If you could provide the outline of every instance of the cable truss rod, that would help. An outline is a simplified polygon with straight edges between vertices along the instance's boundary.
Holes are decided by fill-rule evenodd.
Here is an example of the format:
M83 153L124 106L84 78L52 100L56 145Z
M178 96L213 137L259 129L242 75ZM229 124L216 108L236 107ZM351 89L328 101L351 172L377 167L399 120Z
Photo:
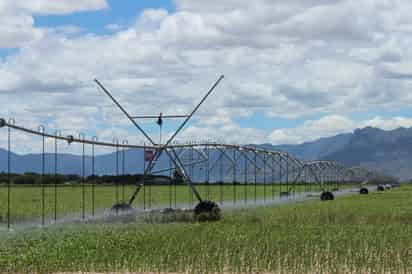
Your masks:
M103 142L94 140L90 140L79 138L74 137L73 135L63 136L51 134L44 132L23 127L15 125L5 122L3 126L7 127L20 131L31 134L44 137L60 140L68 142L69 144L74 143L81 143L108 147L129 148L131 149L136 148L140 149L145 147L149 149L155 149L158 147L154 146L149 146L125 144L116 144L107 142Z
M0 124L4 127L9 127L13 129L28 133L39 136L61 140L70 143L83 143L93 145L97 145L109 147L130 148L137 148L156 149L159 147L155 145L148 145L124 144L116 144L108 142L99 141L76 138L74 135L60 136L62 135L56 135L27 128L10 123L6 122L4 119L0 119ZM255 149L244 146L238 145L226 144L208 143L204 143L188 144L173 144L168 146L168 148L180 149L184 148L209 146L222 148L233 149L248 151L253 151L272 154L273 155L280 155L284 156L284 152L273 151L261 149Z
M95 81L97 84L106 94L113 102L124 114L132 123L150 142L153 145L157 144L152 140L152 139L136 122L125 109L112 95L96 78Z
M282 154L282 156L286 155L286 153L279 151L272 150L268 150L256 148L241 145L229 144L219 143L209 142L211 143L205 142L198 142L200 143L190 144L185 144L187 143L179 144L174 144L168 145L168 148L175 148L175 149L191 147L196 146L200 147L205 146L213 147L217 148L219 147L221 148L236 149L240 151L245 151L263 153L277 154L276 155ZM302 163L296 159L292 158L295 160L300 163Z
M156 119L160 117L164 119L171 118L169 119L182 118L186 118L190 116L188 115L155 115L141 115L139 116L131 116L132 119Z
M213 85L206 94L196 106L183 122L170 138L168 140L165 144L166 147L170 144L179 133L186 125L197 111L200 107L206 100L219 84L224 78L224 75L221 75L219 78Z
M207 162L207 160L201 160L197 161L188 163L183 163L185 167L190 167L194 166ZM176 170L176 168L163 168L165 169L156 170L151 172L152 175L159 174L170 171Z

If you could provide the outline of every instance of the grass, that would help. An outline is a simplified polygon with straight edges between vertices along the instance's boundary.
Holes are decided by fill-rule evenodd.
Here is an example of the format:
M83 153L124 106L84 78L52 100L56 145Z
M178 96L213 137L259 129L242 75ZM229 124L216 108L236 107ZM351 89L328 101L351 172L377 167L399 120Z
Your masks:
M295 273L411 273L412 267L412 187L408 186L381 193L373 193L364 196L358 195L339 197L336 201L330 202L311 201L274 207L265 207L225 212L223 221L214 223L179 223L161 224L133 223L124 225L114 224L102 224L56 227L19 234L0 237L0 272L33 272L44 273L58 271L78 271L121 272L134 271L202 273L211 272L234 272L241 273L260 272Z
M57 187L56 192L54 186L49 186L45 187L44 194L45 199L44 208L45 217L53 218L56 209L57 217L72 214L82 215L83 201L83 188L79 185L62 185ZM172 207L181 204L187 204L191 206L196 205L196 200L187 186L180 185L175 187L173 186L146 186L139 195L133 206L139 208ZM11 223L18 223L23 221L37 219L42 216L42 190L41 186L12 186L10 195ZM134 191L135 187L129 185L124 187L106 186L94 186L94 203L93 202L93 187L87 184L84 188L84 203L85 215L92 215L94 205L94 211L97 212L108 209L117 201L127 201ZM209 186L201 185L197 187L202 196L206 199L213 200L217 202L226 201L233 201L236 194L236 200L240 202L246 200L250 203L253 203L255 198L255 186L252 184L248 185L238 185L234 188L233 185L213 185ZM268 185L265 186L261 185L257 185L256 190L256 199L270 199L274 196L278 196L280 191L286 191L287 185ZM7 187L4 185L0 187L0 227L1 225L1 220L6 220L7 212ZM310 186L300 185L295 185L295 191L308 191ZM310 189L313 191L320 191L319 185L313 185Z

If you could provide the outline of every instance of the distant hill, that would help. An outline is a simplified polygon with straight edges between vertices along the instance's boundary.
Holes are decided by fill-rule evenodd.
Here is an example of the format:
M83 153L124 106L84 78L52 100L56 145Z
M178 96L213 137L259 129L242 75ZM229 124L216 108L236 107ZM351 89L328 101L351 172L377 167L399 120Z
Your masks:
M42 169L41 160L42 159L41 154L34 154L20 155L12 153L11 156L11 168L12 172L17 173L32 172L41 173ZM81 174L82 166L82 157L78 155L68 154L58 154L58 172L62 174ZM101 155L95 157L95 173L99 175L107 174L108 175L112 175L116 174L116 154L113 153ZM125 152L125 173L132 174L142 173L143 169L143 153L135 150L129 150ZM54 173L55 160L54 159L54 154L45 154L45 173ZM0 171L7 171L7 151L3 149L0 149ZM92 156L85 156L85 175L91 175L92 171ZM122 172L122 167L121 154L119 154L119 171Z
M256 145L259 147L287 152L302 160L336 160L349 166L360 165L379 170L387 174L404 179L412 179L412 128L401 128L390 131L381 130L377 128L368 127L363 129L357 129L353 133L343 134L297 145L282 145L276 146L269 144ZM12 153L12 171L17 173L32 172L41 173L41 155L37 154L19 155ZM58 156L59 167L59 173L66 174L81 174L81 156L66 154L62 154ZM125 174L137 174L143 172L143 151L127 150L125 154ZM116 153L96 156L95 164L96 168L96 174L100 175L107 174L116 174ZM54 154L46 154L46 173L54 173ZM0 171L7 171L7 151L0 149ZM87 176L91 174L91 157L87 155L85 164ZM204 177L204 171L199 167L194 169L195 179ZM160 168L167 168L170 161L164 156L159 162ZM119 171L122 171L121 155L119 155ZM215 159L218 154L211 152L210 157Z
M347 144L340 149L321 158L327 160L336 160L349 165L363 165L403 179L408 179L412 178L412 128L399 128L391 131L387 131L375 128L367 127L367 128L355 130Z
M412 128L400 128L388 131L377 128L367 127L365 128L356 130L352 133L338 135L333 137L319 139L315 141L297 145L283 145L277 146L267 145L263 145L263 147L276 149L290 153L303 160L333 160L338 161L348 166L355 166L362 165L405 180L412 178Z
M322 138L312 142L307 142L302 144L296 145L275 145L267 144L259 145L259 147L287 152L295 156L296 158L306 160L313 160L320 159L343 148L346 144L347 145L352 135L353 134L347 133L349 134L342 134L332 137L326 138Z
M42 170L42 154L33 154L19 155L11 152L11 172L20 174L30 172L41 174ZM116 175L118 169L120 176L123 172L122 152L118 153L118 161L116 164L116 153L112 153L95 156L95 175ZM82 156L70 154L58 154L58 173L66 175L74 174L78 175L82 175ZM143 174L145 165L142 150L131 149L125 151L124 174ZM205 169L203 165L198 165L192 168L187 167L187 171L193 180L198 181L204 181L206 177ZM45 174L54 174L55 160L55 154L46 153L45 156ZM158 161L156 166L156 170L169 169L170 161L167 155L163 154ZM0 172L7 172L7 151L0 148ZM209 174L209 178L211 182L217 181L221 180L221 176L226 176L231 179L232 173L228 174L223 174L217 171L219 167L214 166L215 172ZM85 156L85 176L92 175L92 156ZM210 149L209 156L214 163L220 155L217 151ZM171 172L167 171L156 175L172 176ZM182 157L188 161L191 154L187 153ZM196 159L196 153L192 156Z

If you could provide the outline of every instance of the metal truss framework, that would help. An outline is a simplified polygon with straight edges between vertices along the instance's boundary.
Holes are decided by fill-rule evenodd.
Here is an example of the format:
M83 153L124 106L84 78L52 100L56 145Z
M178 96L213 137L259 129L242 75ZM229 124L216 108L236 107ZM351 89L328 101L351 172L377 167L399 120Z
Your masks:
M143 168L139 173L144 173L143 180L136 182L136 189L129 199L125 196L124 183L114 183L115 189L115 205L122 205L132 206L139 191L143 188L143 209L150 209L152 197L151 188L151 182L147 179L149 175L160 175L164 178L169 178L169 207L172 208L172 187L174 183L174 208L176 208L176 185L178 180L187 184L190 190L189 205L193 206L193 199L197 198L199 203L212 201L217 204L224 205L227 199L232 200L235 205L237 200L244 200L246 205L250 199L266 201L272 199L277 195L283 197L292 195L296 192L325 193L339 189L342 184L349 183L355 183L364 184L368 182L381 183L378 178L386 180L382 183L391 183L394 179L362 167L347 167L335 161L302 161L285 152L270 150L248 145L225 144L213 142L192 142L184 143L172 142L166 147L157 144L151 145L139 145L131 144L126 140L120 142L115 139L111 142L98 141L98 137L86 138L85 134L63 136L58 130L53 134L47 132L44 126L39 126L36 130L17 125L13 118L8 121L0 118L0 133L5 132L7 143L7 180L6 184L7 194L7 218L5 222L9 228L11 223L10 217L11 207L12 165L15 169L17 162L12 162L12 148L17 146L17 136L18 132L26 136L35 136L40 137L42 144L42 150L40 162L41 168L41 207L42 226L47 218L45 199L45 186L43 179L45 175L58 176L59 143L78 144L82 147L81 158L81 199L82 220L86 218L86 202L85 181L88 176L103 175L125 175L125 152L129 150L138 150L144 158L147 151L154 153L153 159L149 162L143 161L144 165L135 169ZM97 173L95 161L95 150L100 148L108 148L115 153L114 173ZM57 222L58 210L57 181L54 185L54 215L53 220ZM92 183L91 216L95 215L95 201L94 183ZM54 144L54 151L46 153L45 143ZM91 170L86 170L85 157L92 161ZM218 185L214 189L215 193L210 193L209 185ZM146 190L145 185L149 193L149 204L146 204ZM160 148L166 152L163 156L159 155ZM139 159L129 159L127 160L137 163ZM49 167L46 169L46 157L48 160ZM123 171L119 172L120 165Z
M285 152L269 150L251 146L224 144L213 142L196 142L180 143L172 142L167 148L170 158L169 166L160 165L156 168L153 166L148 173L152 175L172 174L183 171L192 183L196 194L196 183L225 184L249 184L254 183L258 185L267 184L285 184L285 191L292 192L297 184L321 185L325 190L332 186L344 183L361 183L383 175L377 172L369 170L363 167L347 167L335 161L302 161ZM66 136L47 133L42 126L37 130L30 129L16 125L13 120L7 121L0 119L0 126L29 134L66 142L70 144L75 143L103 147L108 147L125 150L130 149L150 150L155 151L160 148L156 145L134 145L127 142L116 143L97 141L97 138L87 139L82 135L77 138L72 135ZM198 199L203 200L199 193Z

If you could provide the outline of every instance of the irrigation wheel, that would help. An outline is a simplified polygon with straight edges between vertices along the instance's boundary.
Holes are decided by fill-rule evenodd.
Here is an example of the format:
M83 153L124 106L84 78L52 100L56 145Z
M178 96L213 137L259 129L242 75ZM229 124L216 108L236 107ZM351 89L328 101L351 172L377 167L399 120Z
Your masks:
M284 192L280 192L280 196L281 198L284 197L289 197L290 196L290 192L288 191Z
M194 209L194 215L196 220L201 222L212 221L217 221L221 219L221 210L218 205L218 204L212 201L202 201L198 203Z
M370 191L366 188L361 188L360 190L360 194L363 195L367 195L369 192Z
M383 192L384 190L385 192L385 187L382 185L378 185L377 187L377 191Z
M123 202L124 203L119 203L115 204L111 207L111 211L114 212L118 213L119 212L123 213L124 212L132 211L133 209L133 208L130 204Z
M325 191L321 193L320 199L323 201L330 201L335 199L333 198L335 198L333 193L329 191Z

